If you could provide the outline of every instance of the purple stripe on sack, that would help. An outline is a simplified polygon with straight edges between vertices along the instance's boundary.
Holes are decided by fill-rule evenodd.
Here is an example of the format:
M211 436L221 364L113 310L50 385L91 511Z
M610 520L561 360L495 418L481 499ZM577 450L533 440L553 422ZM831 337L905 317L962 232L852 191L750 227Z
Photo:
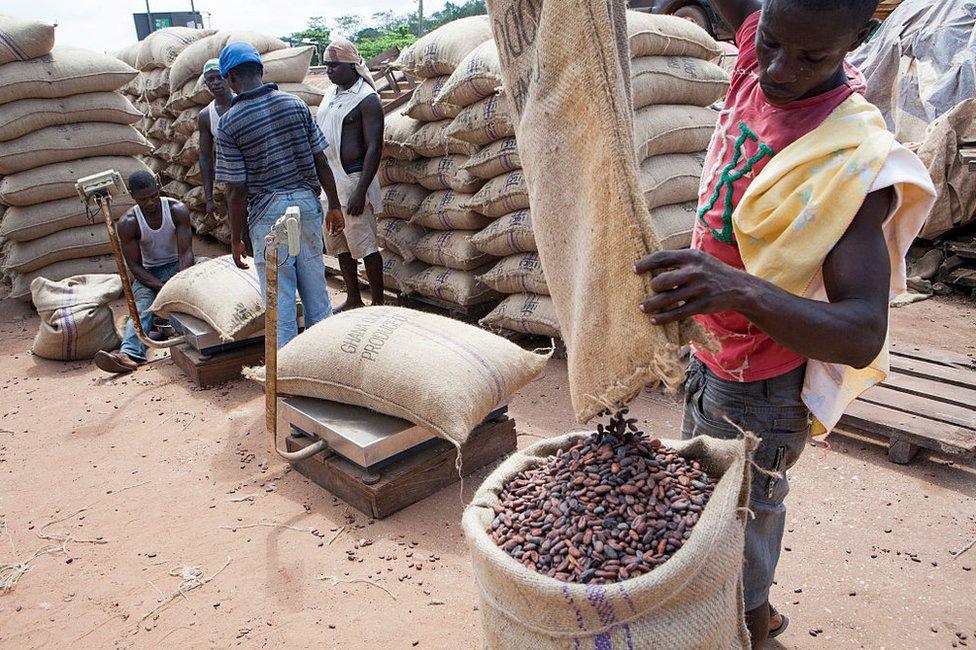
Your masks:
M629 624L625 625L624 624L624 628L627 645L627 650L633 650L634 648L633 639L631 634L631 630Z
M63 306L59 308L58 312L63 321L63 325L65 334L66 356L67 359L74 359L76 349L77 329L74 320L73 312L69 311L71 304L70 298L73 293L73 288L69 288L65 296Z
M582 631L586 631L582 613L580 609L576 605L570 593L567 585L563 585L562 590L563 595L567 602L572 608L575 614L579 629ZM580 647L578 639L575 642L577 648Z
M23 61L28 59L26 53L17 47L13 37L9 36L4 32L0 32L0 43L5 47L18 59Z
M636 614L638 610L637 609L628 592L618 582L617 587L620 594L620 597L622 597L629 607L632 614Z
M611 602L607 600L605 591L603 587L598 585L587 585L586 591L588 600L590 605L597 614L600 622L602 626L612 625L617 620L613 606Z
M595 650L612 650L613 646L611 638L608 634L599 634L594 637L594 646Z

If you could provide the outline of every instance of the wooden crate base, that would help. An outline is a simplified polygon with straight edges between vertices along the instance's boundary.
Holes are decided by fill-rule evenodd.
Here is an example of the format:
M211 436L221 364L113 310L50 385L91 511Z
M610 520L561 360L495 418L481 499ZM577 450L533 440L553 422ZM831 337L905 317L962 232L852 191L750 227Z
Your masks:
M941 351L894 345L891 351L891 372L885 382L868 390L849 407L840 421L841 427L887 438L889 442L889 460L901 464L909 463L922 448L949 454L976 457L976 365L967 357Z
M241 378L241 372L244 367L263 364L265 343L261 342L207 356L187 345L176 346L170 350L173 361L197 386L204 388L228 381Z
M472 324L476 324L482 318L492 311L498 304L498 300L467 306L459 305L439 299L413 293L402 297L403 306L419 310L445 315L451 318Z
M303 475L368 516L382 518L421 500L443 488L460 480L456 466L457 449L445 440L438 439L425 444L419 451L397 459L378 469L368 471L327 450L308 459L294 463L295 468ZM500 421L484 423L474 430L465 445L461 447L462 474L468 474L516 451L516 434L514 421L502 415ZM288 435L286 439L286 451L296 451L312 444L313 439L302 436Z

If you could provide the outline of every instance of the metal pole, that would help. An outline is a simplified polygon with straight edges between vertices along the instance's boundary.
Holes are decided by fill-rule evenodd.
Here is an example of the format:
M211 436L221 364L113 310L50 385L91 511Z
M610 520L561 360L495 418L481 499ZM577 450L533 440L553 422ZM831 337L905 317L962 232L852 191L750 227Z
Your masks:
M329 445L323 440L319 440L301 450L294 452L283 451L277 447L277 426L278 422L277 409L278 392L277 387L277 330L278 320L277 316L278 280L278 252L279 238L285 228L284 219L278 221L266 237L265 242L266 309L265 314L265 372L266 408L266 426L271 435L273 448L279 456L290 461L304 460L326 449Z
M154 31L154 23L151 11L150 9L149 0L145 1L147 13L147 18L149 29L149 35Z
M98 197L98 201L107 230L120 277L127 306L137 336L147 347L159 349L169 348L181 344L185 341L185 337L179 337L161 342L154 341L145 334L142 327L129 279L127 266L122 252L115 225L112 219L110 210L111 196Z
M418 37L424 35L424 21L423 0L418 0L419 7L418 12L419 21L418 28Z
M197 18L197 14L195 8L194 0L190 0L191 12L192 17L193 15L194 24L195 28L202 28L202 24L198 22Z

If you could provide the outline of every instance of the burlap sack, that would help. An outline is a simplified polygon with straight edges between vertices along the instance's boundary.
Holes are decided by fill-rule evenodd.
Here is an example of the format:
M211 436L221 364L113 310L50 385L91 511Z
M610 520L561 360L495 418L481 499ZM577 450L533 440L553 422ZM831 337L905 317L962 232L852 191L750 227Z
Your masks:
M491 261L492 257L480 251L471 244L472 231L453 230L451 231L434 231L421 236L412 244L411 249L415 257L421 261L434 266L442 266L456 270L469 271L480 267Z
M153 313L166 317L173 313L184 313L198 318L209 324L224 341L241 340L248 338L264 329L264 303L263 294L254 264L249 264L249 269L238 269L231 257L227 255L202 262L180 272L168 281L159 292L150 308Z
M202 178L199 165L199 161L197 161L187 169L182 180L192 185L202 185Z
M167 139L153 151L153 156L169 163L176 162L183 148L176 142Z
M435 122L422 123L419 127L407 141L407 146L418 155L431 158L451 154L473 155L479 149L476 145L453 138L447 134L454 121L448 119Z
M535 252L537 249L532 229L531 217L529 209L523 209L503 216L494 221L472 237L472 244L481 251L493 256L502 257L527 252Z
M170 80L172 88L182 88L188 81L201 75L203 67L207 60L218 57L224 46L230 43L245 42L252 44L261 54L287 48L287 44L279 39L255 32L242 30L221 31L196 41L182 50L173 62L170 71Z
M186 183L178 180L172 180L162 186L161 190L164 195L183 201L184 199L193 188L193 187Z
M409 144L423 123L406 115L401 110L386 115L384 127L384 140L383 157L407 161L417 159L417 154L410 148Z
M13 140L47 127L77 123L89 123L96 122L128 125L135 124L144 116L123 95L113 92L97 92L80 94L65 98L47 99L25 99L0 105L0 142Z
M499 298L500 294L478 280L478 274L488 270L488 266L472 271L461 271L438 266L429 266L419 273L410 278L406 283L410 290L421 295L442 300L455 305L464 306L470 306L490 302Z
M59 261L106 254L112 251L105 225L100 223L62 230L30 241L18 242L10 242L4 269L12 272L25 273L39 269Z
M173 161L185 166L189 166L199 161L199 131L195 131L185 142L179 153Z
M54 163L98 156L119 156L147 154L153 150L148 141L131 125L95 122L45 127L13 140L0 143L0 175L11 174Z
M687 20L675 16L632 11L626 11L626 28L629 44L630 58L650 56L685 56L709 60L717 58L722 52L713 38L703 29Z
M461 62L447 80L434 100L436 105L442 104L462 108L495 94L501 87L500 67L497 48L493 40L489 39L470 52Z
M963 162L958 154L959 150L964 144L976 141L976 99L970 99L962 102L930 124L925 133L924 139L918 148L917 154L927 168L938 192L936 202L923 228L920 236L927 239L934 239L957 227L964 226L976 219L976 185L973 181L972 167Z
M687 202L661 206L650 210L649 218L651 226L660 243L661 248L665 250L681 249L690 247L698 206L697 200Z
M154 139L161 140L165 138L166 134L172 123L168 118L156 118L146 132L147 136Z
M450 22L420 38L401 52L395 66L416 77L428 78L440 75L450 75L473 49L492 37L490 24L486 16L480 15L460 19Z
M4 14L0 14L0 66L15 61L22 61L43 56L53 49L55 41L55 26L50 24L27 20Z
M510 137L492 143L486 146L469 158L462 168L475 177L488 180L502 175L508 172L522 169L515 137Z
M32 300L38 312L40 325L31 350L34 355L47 359L66 361L92 358L98 350L115 350L121 342L115 327L112 310L108 305L122 294L122 284L118 275L80 275L56 282L37 277L31 284Z
M143 74L142 96L152 102L162 98L161 106L165 106L165 98L171 92L170 79L170 72L168 68L158 69Z
M503 294L529 293L546 295L550 293L545 274L537 253L520 253L503 258L491 268L479 276L479 280L488 286Z
M0 225L0 237L15 241L30 241L66 229L92 224L80 199L76 196L23 207L10 207L6 212ZM112 202L110 212L113 219L117 219L135 204L129 195L116 197ZM101 223L101 212L92 215L96 223Z
M538 442L510 456L486 479L463 514L462 525L472 556L472 566L479 594L485 648L531 648L539 650L566 650L581 648L749 649L751 641L744 623L742 565L749 487L749 460L756 440L720 440L702 436L688 441L665 441L685 457L699 461L710 475L721 476L689 539L673 557L649 573L616 584L598 585L567 583L533 572L499 548L486 532L496 515L493 508L504 485L520 472L545 462L545 458L573 445L586 434L574 433Z
M412 218L411 222L429 229L442 230L478 230L492 223L490 219L471 210L467 205L472 198L471 194L462 194L449 190L433 192L425 198Z
M169 165L168 161L158 158L152 157L154 158L149 158L146 162L146 164L151 171L156 174L161 174L164 169Z
M37 270L21 274L15 273L11 275L11 290L8 297L28 302L32 299L30 286L34 279L43 278L54 281L59 281L73 276L93 274L117 274L117 267L113 255L100 256L60 261Z
M188 27L177 26L155 30L142 41L136 57L135 67L145 72L160 68L170 67L182 51L193 42L214 34L216 30L200 29Z
M17 61L3 65L3 81L0 85L0 104L28 98L56 98L91 92L115 91L135 77L139 73L114 56L76 48L56 47L49 54L25 61Z
M429 158L419 159L410 164L408 175L413 176L416 182L431 190L441 190L452 189L457 192L472 194L477 191L484 185L484 181L472 175L462 167L467 160L467 156L452 154L436 158Z
M410 220L416 215L421 205L430 192L419 185L403 183L398 183L382 188L383 216L388 217Z
M548 296L528 293L512 294L506 298L490 313L478 322L482 326L491 329L503 329L526 334L539 335L555 338L559 338L559 325L552 299Z
M648 209L653 209L661 206L697 200L699 186L705 158L705 151L693 154L665 154L651 157L643 161L639 167L639 178L641 187Z
M0 179L0 202L14 206L28 206L43 202L70 197L78 198L74 183L80 178L111 169L118 171L124 179L137 170L150 171L146 164L132 157L101 156L72 161L56 163L6 176Z
M650 56L631 60L631 73L634 107L638 109L653 104L670 104L708 106L724 97L729 85L729 75L719 66L708 61L691 57L671 57Z
M717 122L718 112L709 108L685 105L650 105L634 112L634 142L638 160L642 161L652 156L670 153L695 153L707 149L709 143Z
M424 235L424 229L405 220L393 218L382 218L377 223L377 229L376 233L377 241L382 248L392 252L401 258L401 261L409 264L414 261L415 257L412 251L412 247L418 239Z
M384 283L384 288L405 294L410 292L406 284L407 280L423 270L427 266L420 262L405 262L403 258L389 250L382 250L381 253ZM367 285L369 280L364 267L359 269L359 276Z
M377 176L382 187L391 185L395 183L416 183L417 181L413 174L413 166L409 163L392 158L382 158L377 175Z
M410 421L459 446L491 411L540 374L549 357L530 353L496 335L452 319L400 307L367 307L337 314L310 327L278 352L277 387L282 393L323 399L361 406ZM250 371L249 376L263 380L263 368Z
M190 138L186 135L177 131L171 127L170 138L182 147L185 145ZM181 151L182 154L182 148Z
M206 105L213 99L208 89L204 93L202 88L201 93L200 101L194 101L193 92L196 87L196 81L191 80L181 88L177 89L172 89L166 104L167 111L176 114L193 107L201 107Z
M313 107L317 107L321 102L324 97L324 92L308 84L302 83L283 83L278 85L280 91L294 95L300 99L308 106Z
M403 112L411 118L424 122L428 122L454 118L460 113L461 107L445 102L435 105L434 100L442 90L449 77L445 76L437 76L422 81L414 90L409 101L405 106Z
M172 131L190 136L197 131L197 121L201 108L195 106L190 108L183 110L172 123Z
M169 182L164 179L176 180L186 182L185 177L187 168L178 163L174 163L167 166L160 175L163 182Z
M481 100L461 110L447 130L447 136L475 145L481 146L515 135L510 112L505 94L501 92Z
M137 67L138 54L142 46L142 41L138 41L115 53L115 56L133 68Z
M687 340L678 324L663 328L653 326L637 307L650 293L650 277L633 274L633 264L658 248L638 182L634 143L626 19L623 3L582 0L569 4L549 0L530 4L507 0L494 0L489 6L507 94L516 120L516 133L532 206L534 234L567 346L570 390L577 419L584 422L608 407L628 402L650 385L661 381L675 387L684 377L678 358L681 347ZM698 33L679 18L662 22L684 33ZM689 51L647 52L643 54L690 55ZM691 41L674 38L673 49ZM579 92L581 80L585 80L586 92ZM704 143L688 152L705 149Z
M302 84L305 78L316 46L307 45L298 47L291 47L263 54L261 58L264 65L263 79L265 83L288 84Z
M486 183L482 189L468 202L467 207L489 217L497 218L515 211L528 208L530 203L529 192L525 176L521 170L516 170L494 178Z
M204 210L206 207L206 202L204 190L202 186L189 186L189 188L179 196L173 196L176 198L186 203L191 210Z
M149 102L149 109L147 113L148 117L155 119L164 118L170 119L166 108L166 100L163 98L158 98Z

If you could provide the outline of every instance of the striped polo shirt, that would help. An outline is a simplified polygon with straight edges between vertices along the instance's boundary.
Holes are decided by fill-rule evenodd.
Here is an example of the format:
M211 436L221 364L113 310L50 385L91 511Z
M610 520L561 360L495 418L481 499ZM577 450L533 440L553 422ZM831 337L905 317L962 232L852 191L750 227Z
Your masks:
M245 185L248 191L248 207L249 221L259 216L268 205L276 191L307 189L317 197L321 190L312 156L327 149L328 144L306 105L298 97L278 90L275 84L268 83L249 91L239 94L233 99L231 107L221 118L218 127L215 181Z

